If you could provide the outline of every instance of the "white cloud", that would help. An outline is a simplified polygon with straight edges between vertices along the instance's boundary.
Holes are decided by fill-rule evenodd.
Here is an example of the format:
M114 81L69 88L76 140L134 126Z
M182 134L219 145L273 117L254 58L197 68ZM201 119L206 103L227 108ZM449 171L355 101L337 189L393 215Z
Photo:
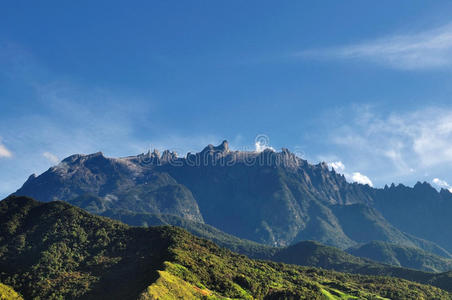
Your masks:
M328 163L329 168L334 168L335 172L342 173L348 181L355 182L362 184L368 184L369 186L373 186L373 184L369 177L360 173L361 172L353 172L352 174L345 172L344 172L346 168L342 161L336 161Z
M337 47L329 49L304 51L299 54L304 57L333 58L346 59L357 59L366 60L388 66L394 68L407 70L440 68L452 66L452 23L441 27L430 30L412 33L394 35L352 45Z
M438 178L434 178L432 181L433 183L439 187L444 188L448 190L452 193L452 186L451 186L445 181Z
M382 155L400 164L399 168L404 168L407 164L408 154L414 155L416 159L415 165L419 165L427 167L445 163L452 163L452 110L437 109L432 108L428 109L424 109L405 114L393 114L386 117L374 115L366 121L358 120L354 121L353 127L342 128L343 136L339 139L334 139L337 144L347 145L378 152Z
M49 152L44 152L43 155L47 160L53 164L58 164L60 160L57 156Z
M342 117L330 118L326 130L330 133L327 142L329 147L337 146L336 152L340 152L343 159L347 161L347 166L371 175L374 183L383 184L402 180L414 182L423 178L428 179L426 173L435 173L438 177L443 176L447 181L452 163L452 109L446 108L425 107L420 109L403 113L379 114L376 109L369 107L355 107L354 111L349 111Z
M261 152L267 149L274 151L276 150L272 147L266 144L259 141L256 141L255 144L255 151L257 152Z
M337 161L329 163L328 162L328 166L332 168L334 168L335 171L339 173L343 173L345 169L345 165L341 162L343 161Z
M361 172L353 172L350 178L352 180L350 181L356 182L362 184L367 184L372 187L373 187L373 184L369 177L360 173Z
M1 143L1 139L0 141L0 158L8 158L12 157L12 155L11 151L7 149L5 145Z

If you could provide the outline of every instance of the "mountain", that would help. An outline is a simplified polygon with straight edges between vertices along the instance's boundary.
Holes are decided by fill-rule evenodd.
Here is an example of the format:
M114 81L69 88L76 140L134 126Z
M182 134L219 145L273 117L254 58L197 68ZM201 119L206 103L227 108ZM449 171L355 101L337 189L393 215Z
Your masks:
M423 249L425 250L447 258L452 258L452 256L448 251L434 243L411 235L403 232L398 229L386 220L378 210L370 206L362 204L351 204L353 205L339 206L334 206L333 211L338 219L343 229L351 239L361 244L365 242L378 240L407 246L408 247Z
M161 172L147 172L147 167L135 164L133 159L116 159L106 158L101 152L88 155L73 155L65 159L59 164L37 178L32 174L18 194L29 195L43 201L63 200L81 206L94 213L101 213L111 209L124 209L137 212L168 213L191 220L203 221L197 203L188 189L174 180L169 174ZM92 195L97 196L103 196L97 201L93 201Z
M330 299L349 298L372 299L386 298L399 299L450 299L452 294L438 288L395 278L344 274L320 269L253 260L217 246L212 242L194 237L185 231L174 227L130 227L122 223L91 214L61 201L43 203L24 197L10 197L0 202L0 279L24 295L26 299L40 298L45 299L129 299L182 298L203 299L207 298L274 299L320 299L326 297Z
M375 240L379 240L423 249L445 257L451 257L452 248L450 231L438 228L452 228L446 215L452 212L445 203L441 208L445 210L437 217L426 216L429 206L437 202L430 199L431 193L424 193L421 200L426 209L413 211L417 217L422 218L422 226L411 227L405 216L397 219L397 215L407 215L401 208L412 211L404 193L401 201L388 201L390 194L399 195L395 188L374 189L367 185L347 182L344 176L332 170L324 163L313 165L295 155L286 149L277 152L267 149L261 152L232 151L225 141L218 146L209 145L201 152L180 157L168 150L160 154L156 151L123 158L107 158L101 153L86 155L74 155L64 159L61 163L38 176L32 175L15 194L31 196L41 201L63 200L97 214L116 216L123 214L139 214L172 215L193 221L206 223L234 236L273 246L286 246L302 240L315 240L325 244L345 249ZM441 193L442 203L448 201L449 194ZM435 239L431 240L428 235L436 230ZM429 227L423 231L416 227ZM400 208L393 206L400 202Z
M450 252L452 251L452 218L450 218L452 211L452 194L447 190L443 189L439 192L426 182L422 183L418 182L413 188L402 185L403 184L387 186L383 189L374 189L370 191L372 199L373 206L380 211L385 218L400 230L423 239L432 241L444 248Z
M452 259L447 259L422 250L418 248L410 247L387 243L380 241L375 241L360 246L347 249L347 252L356 256L364 257L391 265L399 266L431 272L441 272L452 271Z

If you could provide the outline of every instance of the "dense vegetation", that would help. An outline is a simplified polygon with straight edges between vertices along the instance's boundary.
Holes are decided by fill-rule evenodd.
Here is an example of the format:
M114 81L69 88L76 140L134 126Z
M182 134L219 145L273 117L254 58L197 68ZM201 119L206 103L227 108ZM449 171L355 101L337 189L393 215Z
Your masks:
M421 271L384 264L368 259L354 256L336 248L319 244L319 243L311 241L306 241L275 251L274 255L268 258L274 261L307 266L313 266L343 272L367 275L389 276L394 277L401 278L421 283L433 285L452 292L452 272L438 273L440 274Z
M2 282L11 286L23 294L26 299L63 299L85 297L83 298L136 299L140 291L157 277L156 269L161 268L167 252L168 240L157 231L136 228L132 229L121 223L100 217L95 217L86 212L62 202L54 202L43 204L27 198L11 198L0 202L0 277Z
M223 232L209 225L184 219L179 217L168 215L155 215L143 213L140 214L125 212L108 216L136 226L172 225L184 228L196 236L210 240L216 244L249 257L305 266L310 266L343 272L369 275L392 276L422 283L435 285L452 292L452 278L446 274L435 274L413 270L421 266L418 262L423 262L422 265L432 265L429 261L432 256L438 259L433 262L449 261L416 248L407 248L416 253L425 255L407 255L403 265L412 269L391 266L387 264L378 263L378 256L372 260L365 258L366 255L357 255L365 257L358 257L331 246L326 246L314 241L303 241L287 247L272 247L256 243L245 239L241 239ZM447 270L447 264L441 265L435 264L440 272L442 267Z
M22 197L10 197L0 203L0 281L9 285L29 299L101 299L147 299L162 293L166 296L213 297L257 298L278 299L291 297L312 299L345 296L372 299L384 297L400 299L451 299L451 294L437 288L394 278L350 275L313 268L252 260L244 256L219 247L209 241L197 238L185 231L174 227L131 227L109 219L93 215L63 202L40 203L31 199Z
M377 261L392 265L399 266L431 272L443 272L452 270L452 259L444 258L422 250L418 248L410 247L382 242L383 241L376 241L348 249L347 252L360 257L365 257Z
M222 247L228 248L230 250L247 256L252 258L265 259L269 259L281 248L268 246L244 239L242 239L226 233L214 227L207 224L185 219L174 215L161 215L145 213L134 213L126 211L116 211L115 213L107 212L102 215L125 223L134 226L149 226L170 225L180 227L199 237L209 240Z
M21 300L23 299L20 294L18 294L15 290L8 286L4 284L0 283L0 299L3 300Z
M208 241L195 238L190 239L186 232L180 230L172 236L174 240L170 247L170 251L172 255L171 262L165 263L165 271L172 275L184 280L206 294L210 293L233 298L250 299L257 298L279 299L290 296L294 299L322 299L327 295L334 299L334 297L345 297L360 299L377 299L381 297L395 299L416 299L440 297L451 298L449 293L436 294L435 289L400 279L385 277L376 277L345 274L313 268L251 260L244 256L233 253ZM151 286L148 292L153 291Z

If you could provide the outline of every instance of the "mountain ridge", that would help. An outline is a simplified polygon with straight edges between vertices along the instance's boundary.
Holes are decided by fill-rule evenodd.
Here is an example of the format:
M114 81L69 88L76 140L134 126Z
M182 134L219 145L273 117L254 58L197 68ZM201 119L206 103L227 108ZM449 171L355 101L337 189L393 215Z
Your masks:
M303 240L316 240L322 243L346 249L375 239L362 240L357 237L341 216L343 211L351 211L354 205L363 205L377 211L370 214L359 210L354 213L346 212L353 218L360 218L369 223L367 234L373 236L380 231L380 240L419 247L447 257L452 248L450 234L435 234L432 243L428 236L434 229L422 230L415 226L410 231L413 220L406 219L402 225L390 208L402 213L403 207L393 207L398 201L388 201L393 188L375 189L367 185L347 182L344 176L332 170L324 163L312 165L284 148L280 153L269 149L259 152L231 151L226 140L220 146L209 145L200 152L179 157L174 152L164 151L160 155L157 151L121 158L106 158L101 152L90 155L72 155L39 176L33 176L14 194L31 196L42 201L64 200L99 214L109 211L113 215L117 209L126 209L134 213L170 214L197 221L203 221L230 234L269 245L284 246ZM443 192L435 194L430 191L424 197L439 197L443 204L435 210L449 212L448 200L452 203L452 195ZM445 216L433 222L444 228L452 228L452 222ZM98 198L93 205L77 201L77 197L85 197L90 195ZM430 221L423 211L412 211L428 225ZM415 185L416 192L421 186Z

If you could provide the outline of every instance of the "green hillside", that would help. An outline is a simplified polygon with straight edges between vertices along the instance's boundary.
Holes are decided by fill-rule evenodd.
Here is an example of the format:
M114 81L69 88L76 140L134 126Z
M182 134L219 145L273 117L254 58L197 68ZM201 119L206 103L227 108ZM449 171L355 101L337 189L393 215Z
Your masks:
M4 284L0 283L0 299L3 300L21 300L23 299L20 294L18 294L15 290L8 286Z
M131 227L109 219L93 215L63 202L41 203L25 197L10 197L0 203L0 281L11 286L27 299L79 299L151 299L156 296L170 299L174 296L197 298L207 297L214 298L230 297L235 298L282 299L286 298L331 299L348 296L363 299L395 298L400 299L447 299L452 297L449 293L434 287L393 278L344 274L320 269L253 260L220 247L209 241L197 238L185 231L174 227L159 227L147 228Z
M378 265L377 263L354 256L347 253L334 247L326 246L314 241L304 241L288 247L279 249L271 258L272 260L291 264L320 267L322 268L336 270L343 272L354 272L366 265L373 264Z
M312 266L342 272L369 275L388 276L400 278L425 284L433 285L452 292L452 272L442 273L432 273L413 269L394 266L387 264L380 263L370 259L354 256L339 249L329 246L322 245L313 241L304 241L288 247L278 249L273 256L267 258L274 261L307 266Z
M376 241L348 249L347 252L360 257L365 257L377 261L392 265L399 266L431 272L443 272L452 270L452 259L444 258L422 250L422 249L400 245L392 244L380 241Z
M421 271L415 266L422 267L419 265L406 263L405 267L395 266L388 264L380 263L378 257L370 259L357 255L353 255L334 247L323 245L314 241L303 241L287 247L271 247L230 235L207 224L187 220L176 216L168 215L157 215L142 213L119 212L115 214L107 214L107 216L120 220L128 224L139 226L171 225L181 227L193 234L199 237L207 239L222 247L227 248L235 252L254 258L299 265L316 267L343 272L368 275L391 276L423 283L435 285L452 292L452 278L444 274L433 274L429 272ZM448 260L435 255L439 262ZM428 259L430 254L423 251ZM436 265L440 272L441 265ZM415 259L414 255L408 259Z
M260 298L277 299L292 297L294 299L324 299L327 295L332 299L346 298L355 299L380 299L384 298L401 299L437 297L436 292L426 290L424 286L395 278L352 275L306 267L298 267L291 265L252 260L219 247L208 241L198 239L194 241L189 239L185 231L179 231L173 236L174 242L169 249L172 257L171 262L165 262L165 268L160 277L160 281L171 281L179 284L181 278L185 289L189 283L199 294L215 296L246 299ZM160 290L155 286L162 285L158 281L148 288L147 293L152 295L153 290ZM451 294L442 294L441 297L451 298ZM177 286L173 286L174 290L179 290Z
M281 248L268 246L234 236L226 233L212 226L207 224L185 219L174 215L161 215L145 213L135 213L127 211L120 211L112 212L110 211L103 214L102 215L125 223L132 226L150 226L169 225L181 227L188 231L192 234L202 238L207 239L222 247L228 248L230 250L247 256L252 258L265 259L269 259Z
M107 214L108 216L122 221L128 224L139 226L171 225L181 227L185 229L196 236L210 240L216 244L252 258L262 259L299 265L317 267L342 272L368 275L391 276L418 282L437 286L452 292L452 278L446 274L433 274L429 272L420 271L413 265L403 267L377 262L376 257L372 260L364 257L360 257L352 255L335 247L326 246L314 241L303 241L287 247L272 247L256 243L245 239L241 239L223 232L207 224L186 220L177 216L165 215L157 215L142 213L119 212L115 214Z

